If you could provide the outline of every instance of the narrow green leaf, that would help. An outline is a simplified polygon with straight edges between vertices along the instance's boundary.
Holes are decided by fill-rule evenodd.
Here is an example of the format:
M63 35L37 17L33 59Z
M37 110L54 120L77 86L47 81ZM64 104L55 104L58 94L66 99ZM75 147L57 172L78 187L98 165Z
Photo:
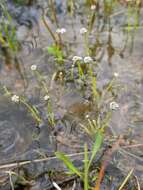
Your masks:
M88 177L89 168L88 165L89 161L88 156L88 148L86 143L84 146L84 190L89 190Z
M56 152L55 154L57 158L58 158L63 161L67 168L74 173L80 177L82 177L81 173L80 172L72 163L72 161L68 158L69 157L64 154L60 152Z
M51 54L55 55L55 48L51 47L47 47L48 53Z
M92 153L89 163L89 168L93 160L96 155L97 152L100 148L103 140L103 136L101 132L99 130L96 135L96 139L94 144L93 145Z

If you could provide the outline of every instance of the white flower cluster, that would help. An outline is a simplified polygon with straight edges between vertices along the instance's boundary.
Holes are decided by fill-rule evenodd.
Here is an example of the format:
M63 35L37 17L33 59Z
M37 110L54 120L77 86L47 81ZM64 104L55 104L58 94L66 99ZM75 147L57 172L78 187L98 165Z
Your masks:
M45 102L46 100L47 102L50 98L50 96L46 95L44 97Z
M93 60L90 56L86 56L85 58L84 56L84 63L89 63L93 61Z
M84 34L87 33L88 30L87 29L83 27L83 28L80 29L80 34Z
M95 10L96 9L96 5L91 5L91 10Z
M79 56L74 56L72 59L72 60L74 63L78 61L82 61L83 58Z
M33 65L35 64L31 65L31 70L33 71L37 70L37 65Z
M64 28L59 28L55 31L57 32L55 33L62 34L66 33L66 29Z
M116 79L119 75L120 74L116 72L113 74Z
M87 56L83 58L79 56L74 56L72 59L72 60L75 64L77 61L82 61L83 59L84 63L89 63L93 61L93 59L89 56Z
M118 103L113 101L113 102L110 103L110 109L113 110L117 110L119 108L119 104Z
M16 103L18 103L20 101L20 97L16 95L13 95L11 98L12 101Z

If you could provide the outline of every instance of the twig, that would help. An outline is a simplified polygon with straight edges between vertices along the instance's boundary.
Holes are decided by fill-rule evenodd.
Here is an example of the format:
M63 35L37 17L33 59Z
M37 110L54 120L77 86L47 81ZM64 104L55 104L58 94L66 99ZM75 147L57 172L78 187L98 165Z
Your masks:
M0 165L0 170L2 170L10 168L15 168L21 166L22 166L33 163L38 163L47 161L51 161L58 160L57 157L53 156L55 157L51 157L39 159L31 160L30 162L30 160L18 162L3 164L4 165ZM79 152L81 153L76 153L66 155L69 157L84 156L84 152ZM91 152L92 151L87 152L90 154Z
M11 190L14 190L14 185L12 181L12 176L13 172L11 171L6 171L5 174L6 172L9 176L10 184L11 186Z
M143 162L143 159L141 157L137 156L136 155L129 152L121 148L120 148L119 152L123 155L126 154L141 161Z
M143 146L143 144L135 144L131 145L127 145L122 147L123 148L128 148L141 147Z
M137 186L138 190L141 190L139 182L137 176L135 176L136 182L137 182Z
M118 140L113 145L111 149L107 150L105 157L100 170L96 185L94 189L95 190L100 190L100 185L102 180L104 176L105 170L107 166L111 159L113 153L119 148L122 143L123 145L124 140L122 136L119 136Z
M56 182L52 182L53 186L58 190L62 190Z
M121 185L118 190L122 190L125 185L126 184L128 180L131 176L134 170L134 168L132 168L126 177Z

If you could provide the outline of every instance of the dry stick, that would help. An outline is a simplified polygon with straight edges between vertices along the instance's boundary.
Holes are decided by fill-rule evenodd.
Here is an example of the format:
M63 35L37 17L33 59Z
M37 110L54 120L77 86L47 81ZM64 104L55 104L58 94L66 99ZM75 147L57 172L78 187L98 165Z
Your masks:
M122 154L124 156L126 154L130 156L143 162L143 159L140 157L127 151L122 148L121 147L119 151L121 155Z
M106 153L105 158L102 164L99 174L96 185L94 189L95 190L100 190L100 185L102 180L104 176L105 170L107 166L111 159L112 155L120 146L120 145L124 143L124 141L123 136L119 136L118 140L113 145L111 149L107 150L107 155Z
M134 168L132 168L125 179L124 180L122 184L121 185L118 190L122 190L125 185L126 184L128 180L131 176L134 170Z
M6 171L6 172L9 176L10 183L11 187L11 190L14 190L14 185L12 179L12 174L14 174L10 171Z
M138 190L141 190L138 178L137 177L136 175L135 177L137 184L137 186Z
M126 145L122 147L124 148L131 148L142 147L143 145L143 144L135 144L131 145Z
M31 160L17 162L16 164L16 162L7 164L0 165L0 170L11 168L13 168L17 167L22 166L33 163L38 163L46 161L52 161L57 160L57 157L53 156L55 157L51 157L39 159L32 160L30 161ZM69 154L65 156L72 157L80 156L84 155L84 152L80 152L80 153ZM91 151L87 152L90 153L91 153Z
M65 179L58 182L56 183L60 186L66 184L72 181L76 181L74 180L78 178L79 177L75 175L73 176L69 176L65 178ZM51 188L53 187L49 188L49 189L53 189Z

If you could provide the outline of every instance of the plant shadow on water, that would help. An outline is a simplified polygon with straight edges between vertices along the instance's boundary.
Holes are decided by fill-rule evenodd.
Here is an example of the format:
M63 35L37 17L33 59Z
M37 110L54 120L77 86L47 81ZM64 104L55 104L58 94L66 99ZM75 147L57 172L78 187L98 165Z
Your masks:
M143 132L142 122L143 104L142 66L143 58L142 48L143 42L142 38L143 10L140 1L128 2L112 0L98 1L87 0L83 1L53 1L20 1L12 0L0 4L2 12L0 19L4 27L0 27L0 82L1 86L0 105L0 190L17 189L53 189L73 189L83 190L93 189L97 190L101 189L143 189L143 184L142 152L143 148L142 136ZM123 139L120 144L120 135Z

